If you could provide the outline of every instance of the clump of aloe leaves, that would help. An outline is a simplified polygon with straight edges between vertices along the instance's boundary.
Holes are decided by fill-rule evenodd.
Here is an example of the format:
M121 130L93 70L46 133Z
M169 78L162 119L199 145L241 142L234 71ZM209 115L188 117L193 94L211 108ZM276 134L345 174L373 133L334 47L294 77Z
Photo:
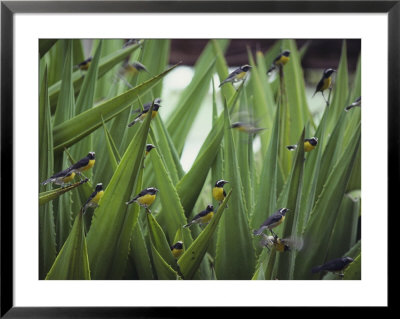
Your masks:
M250 74L244 82L219 88L214 76L221 81L230 73L224 56L230 41L222 39L209 41L196 62L192 78L173 104L164 99L163 81L179 65L169 65L170 39L145 39L123 48L124 40L100 39L93 40L92 60L87 72L73 67L86 58L81 40L48 40L40 40L39 137L39 184L50 176L68 167L92 151L96 152L96 162L93 168L83 173L89 180L81 183L77 176L71 185L63 188L50 184L39 187L39 279L95 279L99 280L172 279L230 280L313 279L361 279L361 242L358 232L361 217L361 109L357 107L345 112L344 108L361 95L361 65L360 58L354 76L349 76L345 40L339 63L334 77L329 106L319 97L323 106L322 117L316 117L309 109L301 62L304 51L298 49L294 40L280 40L266 52L248 53L248 62L252 67ZM283 252L263 247L253 233L271 214L283 206L290 209L283 223L273 230L279 238L302 238L302 248ZM211 127L191 167L185 171L182 167L181 158L185 145L192 143L188 137L202 106L206 108ZM161 109L156 117L147 116L144 121L128 128L134 110L158 97L162 98L162 107L170 109L165 117ZM343 278L331 273L311 274L311 268L334 258L348 256L355 259L345 271ZM230 128L238 114L250 114L264 130L259 134L245 134ZM126 205L127 201L146 187L156 187L159 192L149 211L136 204ZM273 82L266 73L272 62L282 49L291 50L290 60ZM214 215L209 225L182 227L209 204L214 204ZM96 209L89 208L84 215L80 210L98 183L103 183L105 192ZM215 202L211 194L215 182L221 178L230 182L225 187L227 196L222 203ZM121 67L127 61L139 61L149 71L121 75ZM305 153L301 141L310 136L318 136L318 145L313 151ZM177 259L172 255L170 247L178 241L184 242L184 253ZM145 144L152 144L157 147L145 156ZM288 151L285 146L298 143L296 151Z

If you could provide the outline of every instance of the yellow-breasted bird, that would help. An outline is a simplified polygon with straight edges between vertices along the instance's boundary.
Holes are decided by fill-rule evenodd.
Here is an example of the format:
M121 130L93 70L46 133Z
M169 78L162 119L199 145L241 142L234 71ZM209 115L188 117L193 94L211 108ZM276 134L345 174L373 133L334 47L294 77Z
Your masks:
M146 150L145 155L149 155L147 154L154 148L156 148L154 145L150 144L146 144Z
M179 241L170 247L173 255L176 259L180 257L182 254L184 250L183 247L183 242L181 241Z
M138 116L132 122L128 124L128 128L132 126L139 121L143 121L145 118L153 102L151 102L143 105L143 110L141 110L139 109L140 112ZM161 103L160 105L161 100L160 98L156 98L154 101L154 106L152 112L152 118L154 118L157 114L159 107L161 107Z
M332 272L339 273L339 276L344 276L343 272L346 267L352 262L354 261L353 258L349 257L345 257L341 258L337 258L329 261L322 265L318 266L312 268L312 273L317 273L321 271L327 271Z
M262 234L265 229L268 229L274 235L276 234L271 230L281 224L284 220L285 219L285 215L288 210L287 208L281 208L278 210L267 219L259 228L259 229L253 231L253 234L257 236Z
M128 205L134 202L136 202L141 206L147 208L153 203L156 198L156 194L159 190L154 187L150 187L143 190L137 195L129 201L125 203Z
M220 83L219 87L220 87L224 84L229 82L234 83L239 81L244 80L245 77L248 71L252 68L251 66L246 64L238 68L229 74L227 78Z
M85 213L87 208L92 207L98 207L98 203L101 198L102 198L104 194L103 187L102 183L98 183L96 186L94 191L90 196L86 202L83 206L83 213Z
M88 70L89 67L91 63L92 59L92 57L90 57L80 63L74 66L74 69L78 69L79 68L81 70Z
M260 242L261 246L267 247L269 250L273 245L278 252L284 252L292 250L290 249L300 250L303 246L303 241L301 238L297 238L293 237L281 239L277 236L276 235L272 236L267 236L269 235L262 234L263 238Z
M351 104L345 108L345 110L346 112L350 110L352 108L357 106L361 107L361 96L359 97Z
M81 175L83 171L85 171L93 167L95 163L95 152L89 152L87 156L81 159L70 167L69 166L69 170L79 175Z
M220 203L225 199L226 195L226 193L223 187L226 183L230 183L228 181L222 180L218 180L215 184L212 190L212 195L214 199Z
M206 209L202 211L198 214L194 216L191 222L183 226L184 228L186 227L190 227L191 225L200 223L201 224L208 224L214 214L214 209L213 205L209 204L206 208Z
M315 91L313 95L314 96L317 92L321 92L323 97L327 104L328 104L328 102L325 97L323 91L329 88L331 88L332 80L332 74L337 71L331 68L329 68L324 70L322 77L318 83Z
M318 138L317 137L313 137L304 140L304 151L307 152L311 151L312 150L317 146L318 142ZM291 151L295 150L297 148L297 144L293 145L286 146L287 149Z
M75 172L71 171L70 168L68 168L55 174L43 182L42 181L41 185L45 185L51 182L52 182L57 185L61 185L61 187L65 187L65 183L66 184L73 180L75 176Z
M129 63L125 63L122 67L121 73L126 73L135 74L142 71L149 73L149 72L146 67L142 64L136 61L137 62Z
M250 134L255 134L263 130L265 130L265 128L260 128L256 127L251 124L243 122L236 122L231 125L231 128L233 128L241 132L244 132Z
M290 52L289 50L285 50L274 59L270 68L267 72L267 74L269 74L279 66L283 66L284 65L289 61Z

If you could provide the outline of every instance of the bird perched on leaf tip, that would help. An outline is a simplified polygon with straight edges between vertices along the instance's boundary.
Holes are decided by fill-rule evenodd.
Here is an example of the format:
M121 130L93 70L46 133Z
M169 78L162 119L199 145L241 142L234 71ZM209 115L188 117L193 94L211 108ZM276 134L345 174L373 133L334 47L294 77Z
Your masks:
M236 82L244 80L245 77L248 71L252 68L251 66L246 64L238 68L229 74L227 78L222 81L219 86L220 88L223 84L228 83L236 83Z

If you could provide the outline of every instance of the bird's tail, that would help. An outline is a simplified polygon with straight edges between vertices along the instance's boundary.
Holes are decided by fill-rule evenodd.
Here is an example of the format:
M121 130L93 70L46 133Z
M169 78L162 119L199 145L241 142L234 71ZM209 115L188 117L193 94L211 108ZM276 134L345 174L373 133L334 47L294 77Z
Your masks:
M354 103L350 105L346 107L345 108L346 113L347 112L352 108L357 105L354 104Z
M225 80L221 82L219 86L220 87L224 84L228 82Z
M313 95L312 96L312 97L316 96L314 95L319 91L315 91Z
M128 205L134 202L135 200L136 202L137 197L138 196L135 197L129 201L125 203L127 204L125 205Z
M139 121L139 118L136 119L130 123L129 122L128 127L131 127L132 126Z
M258 236L261 234L262 234L262 233L265 228L266 227L261 227L258 229L253 231L253 235Z
M45 185L53 181L55 179L50 178L46 180L41 183L41 185Z
M275 67L277 66L273 65L268 69L267 74L268 75L270 75L272 72L273 71L277 68Z
M321 271L322 267L320 266L315 266L317 267L313 267L311 271L313 273L317 273Z
M192 222L189 223L183 226L183 228L190 227L192 224Z
M285 147L290 151L292 151L296 150L297 146L296 144L294 145L290 145Z

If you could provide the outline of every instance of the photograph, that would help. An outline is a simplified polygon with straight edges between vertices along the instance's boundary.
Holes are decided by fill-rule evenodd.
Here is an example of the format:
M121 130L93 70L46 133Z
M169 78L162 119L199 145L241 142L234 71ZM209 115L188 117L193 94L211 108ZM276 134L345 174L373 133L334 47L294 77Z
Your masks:
M273 38L269 39L179 38L175 39L159 38L130 39L116 38L40 38L39 42L38 71L38 224L31 227L38 227L38 280L361 280L361 38Z

